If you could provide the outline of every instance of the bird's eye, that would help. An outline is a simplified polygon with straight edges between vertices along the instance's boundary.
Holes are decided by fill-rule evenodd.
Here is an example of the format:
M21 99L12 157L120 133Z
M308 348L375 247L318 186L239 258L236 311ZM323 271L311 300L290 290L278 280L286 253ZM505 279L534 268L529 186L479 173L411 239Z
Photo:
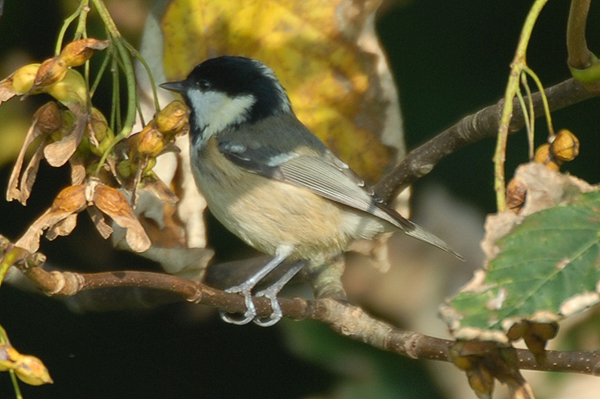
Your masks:
M211 87L211 83L208 81L203 79L203 80L198 81L198 87L202 90L204 91L210 89Z

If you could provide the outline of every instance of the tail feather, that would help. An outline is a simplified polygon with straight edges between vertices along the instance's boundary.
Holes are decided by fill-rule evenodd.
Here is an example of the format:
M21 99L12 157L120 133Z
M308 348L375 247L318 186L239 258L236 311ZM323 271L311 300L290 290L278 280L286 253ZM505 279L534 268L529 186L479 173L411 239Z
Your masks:
M438 237L412 222L408 221L412 226L412 229L404 229L404 232L408 235L415 238L430 244L447 252L451 253L461 260L465 260L462 256L456 252L446 243Z
M462 256L456 252L445 242L433 234L409 220L403 217L394 210L382 204L380 204L377 208L382 211L382 215L378 212L374 213L378 216L388 221L398 228L405 232L405 234L425 242L447 252L451 253L461 260L465 260Z

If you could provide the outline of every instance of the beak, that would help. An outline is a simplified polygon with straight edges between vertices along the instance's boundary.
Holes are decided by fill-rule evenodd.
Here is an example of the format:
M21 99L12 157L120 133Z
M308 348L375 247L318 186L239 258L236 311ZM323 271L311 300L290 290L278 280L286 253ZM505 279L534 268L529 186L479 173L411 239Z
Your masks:
M177 81L175 82L167 82L159 85L161 88L172 91L180 93L184 93L186 88L185 81Z

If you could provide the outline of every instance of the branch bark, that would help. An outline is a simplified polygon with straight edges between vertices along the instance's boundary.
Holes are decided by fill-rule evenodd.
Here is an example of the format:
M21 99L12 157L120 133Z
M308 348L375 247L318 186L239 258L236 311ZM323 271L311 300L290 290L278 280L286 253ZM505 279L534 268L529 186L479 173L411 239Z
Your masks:
M419 147L411 151L402 162L389 173L374 187L377 193L384 201L388 202L417 180L432 171L436 164L449 155L470 144L489 137L495 137L498 133L503 105L503 100L500 101L464 118L456 124L447 129ZM544 90L551 111L555 111L600 95L600 84L584 84L572 78ZM517 98L513 105L514 112L509 127L509 133L515 133L524 126L524 114ZM544 116L542 97L538 91L532 95L535 117Z
M323 322L340 334L368 344L379 349L393 352L410 358L449 361L448 350L456 341L442 339L400 329L372 317L359 307L328 298L311 301L298 298L291 299L281 298L279 300L284 316L294 320L308 319ZM168 291L177 295L183 300L218 308L231 312L245 312L244 298L236 294L227 293L193 281L160 273L134 271L108 272L90 274L54 271L48 272L39 267L43 261L42 257L35 258L30 257L27 262L22 262L16 265L41 291L49 295L73 296L82 291L113 287L134 287ZM532 370L572 372L593 375L600 375L600 351L588 352L547 351L544 359L539 361L528 350L516 349L520 368ZM258 297L253 299L259 316L268 316L271 312L270 302L267 298Z

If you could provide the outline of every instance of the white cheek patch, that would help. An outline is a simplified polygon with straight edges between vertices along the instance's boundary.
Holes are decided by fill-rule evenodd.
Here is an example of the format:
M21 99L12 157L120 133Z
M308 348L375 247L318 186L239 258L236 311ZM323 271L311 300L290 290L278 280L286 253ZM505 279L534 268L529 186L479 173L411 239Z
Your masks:
M203 140L206 140L216 133L231 125L240 123L247 119L252 106L256 101L255 97L251 95L246 95L232 98L221 92L208 91L204 92L197 89L190 89L187 94L193 107L193 116L198 127L204 128Z

